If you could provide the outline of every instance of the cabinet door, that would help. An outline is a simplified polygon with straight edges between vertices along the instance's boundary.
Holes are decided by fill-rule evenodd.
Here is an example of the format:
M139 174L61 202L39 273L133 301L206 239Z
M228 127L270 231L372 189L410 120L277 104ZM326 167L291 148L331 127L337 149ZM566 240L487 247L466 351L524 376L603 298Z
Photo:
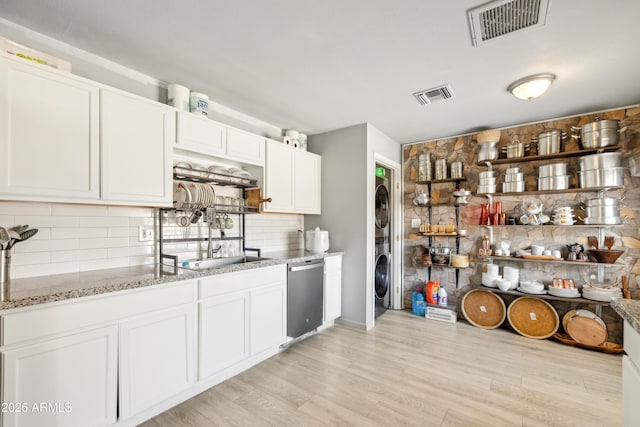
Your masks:
M195 373L195 305L189 304L173 309L156 313L122 324L120 331L120 362L119 405L121 417L125 418L148 408L184 390L194 383Z
M293 175L294 199L294 207L296 212L311 214L321 214L321 157L317 155L300 150L294 150L294 171Z
M103 89L101 95L101 136L102 158L102 200L158 206L167 206L172 204L172 175L171 152L175 135L175 115L172 109L158 103L127 94Z
M265 138L257 135L231 128L228 128L227 133L227 156L237 160L263 166L265 162Z
M237 363L249 357L249 292L243 292L213 298L201 303L199 313L199 360L198 379L201 380Z
M22 407L20 412L15 410L2 412L2 426L38 427L43 426L93 426L110 425L116 421L117 397L117 326L110 326L61 338L41 342L7 351L2 353L2 375L3 379L2 402L9 403L24 403L27 407Z
M258 289L251 292L250 329L250 342L251 356L273 347L278 346L286 341L286 283L283 283Z
M341 299L342 277L341 267L342 265L342 256L331 256L325 258L324 273L324 323L335 319L341 316Z
M266 148L265 177L265 197L271 197L273 202L264 204L264 210L268 212L294 212L293 185L293 158L294 150L290 147L284 144L273 141L266 141Z
M189 113L183 112L177 112L177 143L176 147L190 151L212 155L225 155L227 143L227 128L223 125L212 120Z
M640 408L637 403L637 398L640 393L640 373L637 367L629 356L625 355L622 360L622 377L623 411L623 427L634 427L640 425Z
M95 200L99 199L99 91L97 87L73 76L27 64L22 64L9 59L0 58L0 193L8 196L2 198L27 198L31 200L68 199Z

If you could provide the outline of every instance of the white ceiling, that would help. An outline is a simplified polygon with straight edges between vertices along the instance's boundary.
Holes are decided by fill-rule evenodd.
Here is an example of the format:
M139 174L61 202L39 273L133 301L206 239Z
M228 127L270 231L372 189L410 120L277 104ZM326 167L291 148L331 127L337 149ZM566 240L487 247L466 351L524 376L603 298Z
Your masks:
M193 90L206 93L216 102L283 128L297 129L312 134L365 122L369 122L401 144L470 132L489 127L500 127L640 103L640 57L638 53L640 0L595 1L557 0L551 3L547 25L502 37L476 48L471 45L466 10L486 2L482 0L439 1L435 0L123 0L98 1L76 0L1 0L0 14L3 18L164 81L184 84ZM548 93L533 101L520 101L505 91L513 80L539 72L551 72L558 76ZM420 107L411 93L446 83L451 84L455 99Z

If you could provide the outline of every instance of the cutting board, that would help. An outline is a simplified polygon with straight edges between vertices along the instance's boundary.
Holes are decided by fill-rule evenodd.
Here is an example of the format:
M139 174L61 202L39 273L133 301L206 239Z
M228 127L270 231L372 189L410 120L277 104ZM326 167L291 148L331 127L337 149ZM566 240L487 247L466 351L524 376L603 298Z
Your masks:
M570 337L577 342L586 345L596 347L600 346L606 342L608 335L605 327L602 326L597 320L583 316L574 316L569 319L567 323L566 330Z

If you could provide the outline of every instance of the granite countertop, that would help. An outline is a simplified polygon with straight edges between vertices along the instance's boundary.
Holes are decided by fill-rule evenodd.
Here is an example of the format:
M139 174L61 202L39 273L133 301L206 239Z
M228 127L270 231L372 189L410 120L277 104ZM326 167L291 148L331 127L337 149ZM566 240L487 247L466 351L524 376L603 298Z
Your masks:
M626 299L621 298L617 299L614 299L611 304L611 307L639 333L640 333L640 300Z
M321 254L310 253L303 250L293 250L280 252L262 253L263 260L230 265L208 269L196 270L180 268L175 273L172 267L159 264L73 273L29 278L15 279L9 283L8 292L8 298L0 303L0 311L77 298L185 280L194 279L215 275L308 260L343 254L337 251Z

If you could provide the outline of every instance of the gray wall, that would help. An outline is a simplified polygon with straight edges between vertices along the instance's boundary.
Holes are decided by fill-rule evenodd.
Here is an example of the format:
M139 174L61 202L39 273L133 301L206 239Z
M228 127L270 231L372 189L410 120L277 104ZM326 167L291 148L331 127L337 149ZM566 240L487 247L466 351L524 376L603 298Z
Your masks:
M375 170L374 152L400 164L401 152L400 145L369 124L362 124L309 137L309 150L322 156L322 215L305 215L305 229L311 229L317 226L330 232L330 249L346 251L343 264L342 320L365 328L373 327L373 297L374 233L373 229Z
M330 250L344 250L343 267L342 316L345 320L363 325L366 324L365 310L366 292L366 264L364 255L366 251L366 215L367 195L365 191L366 185L366 124L355 126L312 136L308 140L309 150L322 156L322 215L305 215L305 226L307 230L317 226L330 232Z

